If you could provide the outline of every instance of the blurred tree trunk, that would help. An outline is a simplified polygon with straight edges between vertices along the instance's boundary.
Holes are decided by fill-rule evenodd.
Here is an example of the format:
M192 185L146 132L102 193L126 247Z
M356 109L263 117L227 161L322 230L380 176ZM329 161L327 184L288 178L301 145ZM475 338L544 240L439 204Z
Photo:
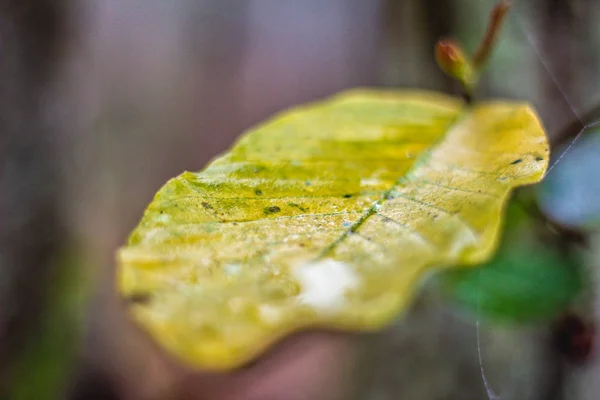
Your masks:
M438 69L433 57L433 49L439 39L455 36L454 26L455 20L455 4L453 1L423 0L419 2L424 17L425 27L423 31L426 40L425 44L427 49L430 49L431 55L427 61L431 64L431 68ZM440 85L441 84L443 90L448 91L457 86L454 80L442 73Z
M47 112L47 94L57 72L65 38L66 0L23 0L17 1L1 0L0 5L0 398L7 398L13 365L22 352L31 333L36 327L43 312L46 292L52 285L65 239L64 229L61 223L61 183L59 163L55 146L54 127Z
M540 49L544 64L540 72L544 113L543 117L547 126L555 128L551 134L555 133L565 126L580 118L584 111L584 98L586 91L586 86L593 86L595 71L590 71L590 66L595 65L590 59L595 50L589 48L590 38L594 35L590 28L595 24L591 17L592 2L585 0L537 0L536 8L541 11L538 20L538 36L541 42Z
M386 49L386 58L384 66L384 83L390 85L404 85L408 84L423 88L450 91L455 87L455 83L443 74L436 64L433 55L435 43L442 38L455 35L454 27L455 5L454 1L424 0L386 0L383 5L383 13L384 19L382 23L385 33Z
M591 47L591 39L594 33L591 29L594 23L593 2L588 0L537 0L536 5L541 12L538 21L538 31L537 35L540 39L541 62L540 71L543 106L543 117L546 125L551 128L549 134L553 137L559 132L565 131L565 127L579 124L578 130L591 121L582 120L587 112L586 97L595 94L589 90L595 87L595 72L590 67L595 65L590 55L598 52ZM575 398L580 399L597 398L597 393L585 387L594 381L581 379L581 374L573 373L577 370L557 354L552 366L548 365L547 368L553 368L555 375L546 389L540 396L540 400L557 400ZM563 151L565 142L562 147L554 149L556 158ZM573 141L573 136L568 141Z

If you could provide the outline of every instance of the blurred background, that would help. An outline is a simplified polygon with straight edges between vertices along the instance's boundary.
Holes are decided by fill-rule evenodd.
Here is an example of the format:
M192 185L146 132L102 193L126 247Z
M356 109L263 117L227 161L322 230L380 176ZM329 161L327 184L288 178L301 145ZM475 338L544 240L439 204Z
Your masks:
M58 73L46 85L51 100L41 108L54 117L53 130L40 133L51 144L62 184L48 189L56 200L67 256L61 258L65 274L27 281L32 285L64 285L51 296L67 299L57 301L38 347L12 380L22 382L19 397L25 399L154 398L171 383L155 350L132 329L113 290L115 250L123 244L157 190L168 179L186 170L196 171L233 143L240 133L280 110L357 86L418 87L458 94L457 87L436 67L432 49L438 38L452 36L473 52L485 28L493 0L127 0L69 1L61 11L65 16ZM600 3L590 0L516 0L479 88L478 96L520 98L535 105L551 137L580 120L600 104ZM425 291L405 318L367 342L368 373L360 374L363 399L488 399L479 357L476 322L460 317L435 292ZM600 364L594 359L583 367L565 366L548 345L548 326L515 326L481 324L479 342L487 384L503 399L598 399ZM600 191L580 193L594 185L593 174L599 166L600 152L585 151L586 140L573 147L574 158L590 160L583 166L569 161L569 152L555 170L568 200L549 200L548 205L566 219L596 205ZM63 374L46 372L58 368L53 360L69 354ZM593 248L585 257L590 266L600 260ZM593 314L593 293L584 310Z

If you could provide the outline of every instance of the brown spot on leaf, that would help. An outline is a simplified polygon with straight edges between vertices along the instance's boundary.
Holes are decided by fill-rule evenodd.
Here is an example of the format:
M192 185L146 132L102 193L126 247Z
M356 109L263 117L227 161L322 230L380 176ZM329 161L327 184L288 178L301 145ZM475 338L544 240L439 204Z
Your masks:
M124 300L129 304L148 304L151 300L152 299L152 295L148 292L134 292L124 297Z
M303 207L296 203L290 202L292 203L288 203L288 206L297 208L303 212L307 212L308 210L307 208Z
M277 213L281 211L280 207L276 206L269 206L271 207L267 207L264 209L264 213L267 214Z

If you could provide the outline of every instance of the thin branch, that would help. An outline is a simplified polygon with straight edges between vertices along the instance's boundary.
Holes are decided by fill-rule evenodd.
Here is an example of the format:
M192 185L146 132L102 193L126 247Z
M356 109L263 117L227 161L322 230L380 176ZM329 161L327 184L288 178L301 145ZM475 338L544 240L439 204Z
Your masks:
M506 15L512 3L508 0L501 0L494 8L492 11L486 32L480 44L473 57L473 65L476 70L480 70L483 65L487 61L489 57L501 30L502 25Z

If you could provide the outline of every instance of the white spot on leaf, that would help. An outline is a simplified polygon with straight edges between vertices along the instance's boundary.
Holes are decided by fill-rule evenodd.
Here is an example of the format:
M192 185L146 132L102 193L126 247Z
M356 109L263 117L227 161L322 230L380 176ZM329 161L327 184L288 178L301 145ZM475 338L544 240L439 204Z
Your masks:
M261 319L265 322L270 324L274 324L278 323L281 318L281 311L277 308L273 306L266 304L262 304L264 305L259 306L259 311Z
M358 287L360 283L359 277L349 264L342 262L330 259L304 264L295 269L294 274L298 280L302 288L301 293L297 296L300 302L311 306L320 312L333 312L343 307L346 300L345 295L348 289L353 289Z
M228 276L233 276L239 274L239 273L241 270L241 265L239 264L228 264L224 266L224 270Z

